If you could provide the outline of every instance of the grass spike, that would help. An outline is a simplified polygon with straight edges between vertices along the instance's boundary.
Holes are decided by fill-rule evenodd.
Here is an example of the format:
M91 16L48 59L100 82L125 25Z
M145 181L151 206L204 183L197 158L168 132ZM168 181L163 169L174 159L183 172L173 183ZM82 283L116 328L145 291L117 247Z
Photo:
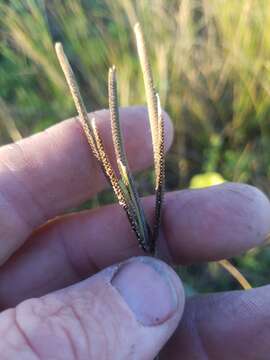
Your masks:
M158 114L156 92L154 86L153 76L150 63L147 52L144 38L142 30L140 24L136 23L134 27L134 32L135 32L137 48L141 66L142 70L145 88L148 110L149 118L151 130L153 146L155 165L157 160L158 128Z
M118 96L117 89L116 68L114 66L109 69L108 78L108 89L109 105L111 120L111 124L112 134L115 152L117 161L121 161L122 164L127 165L127 159L123 144L122 135L120 124L119 113Z
M154 248L159 232L161 216L162 202L164 190L165 174L165 157L164 134L164 120L162 114L159 97L155 89L151 67L146 48L144 37L140 24L138 22L134 27L134 29L138 53L142 70L145 88L151 131L154 155L155 175L155 188L156 192L155 213L152 241Z
M161 220L161 212L164 194L165 180L165 137L164 120L161 107L160 100L158 94L156 94L157 99L158 113L158 141L157 154L156 177L156 181L155 188L156 192L155 215L155 219L153 233L153 240L155 244L159 233L160 224Z
M91 123L91 127L94 137L94 139L96 146L98 154L98 158L100 161L102 168L112 187L118 200L119 204L123 206L128 207L128 204L120 186L118 180L106 153L103 142L97 127L96 122L94 118L92 118Z
M145 244L144 234L142 231L142 226L145 225L141 222L145 219L138 216L138 212L132 197L132 192L130 195L129 188L122 181L117 179L116 175L108 158L104 147L102 139L100 135L94 118L93 118L91 122L91 126L93 133L99 158L103 172L110 183L120 205L122 206L126 213L132 229L135 233L141 247L147 252L151 252L150 246L147 241Z
M134 210L128 194L117 178L110 162L108 158L100 135L94 118L91 121L91 126L93 133L101 166L102 169L106 177L110 183L119 203L124 209L126 213L132 228L136 235L139 241L141 237L136 218Z
M74 101L77 111L79 115L79 119L81 123L86 136L90 146L95 156L98 157L97 148L96 150L95 144L91 130L89 126L89 121L87 111L81 96L77 82L70 64L65 54L62 44L58 42L55 44L55 48L57 56L68 85Z
M144 250L149 252L153 252L153 249L150 228L147 222L145 213L141 204L140 200L135 184L131 171L130 171L124 146L120 123L119 114L119 109L117 89L117 85L116 70L114 65L113 67L109 69L108 82L109 106L110 110L112 134L115 152L118 166L121 177L124 184L129 195L135 214L139 228L140 234L140 244Z

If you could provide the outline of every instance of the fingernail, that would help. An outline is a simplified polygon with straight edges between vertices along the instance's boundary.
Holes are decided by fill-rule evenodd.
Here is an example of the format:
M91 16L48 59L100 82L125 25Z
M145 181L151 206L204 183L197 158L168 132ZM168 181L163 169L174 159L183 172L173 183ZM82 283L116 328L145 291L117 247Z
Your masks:
M139 322L145 326L150 326L159 325L171 318L176 311L178 306L178 296L176 288L176 284L172 270L166 265L160 261L149 257L139 257L126 262L121 265L111 281L112 285L116 288Z

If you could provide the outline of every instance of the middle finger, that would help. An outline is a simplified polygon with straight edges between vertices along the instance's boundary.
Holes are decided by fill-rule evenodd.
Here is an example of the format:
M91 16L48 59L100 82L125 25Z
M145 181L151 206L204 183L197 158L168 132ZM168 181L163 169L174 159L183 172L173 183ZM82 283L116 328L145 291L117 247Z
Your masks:
M46 293L66 286L82 279L109 265L133 256L141 254L135 236L131 230L125 214L118 205L110 205L102 208L71 215L59 218L45 226L35 233L25 246L0 270L0 298L4 306L12 306L29 297L42 295ZM270 229L270 205L268 199L257 189L248 185L227 183L222 185L202 190L188 190L166 194L162 228L160 240L161 248L168 247L173 261L180 264L202 261L217 260L236 255L263 242ZM153 210L153 198L146 198L143 203L150 218Z

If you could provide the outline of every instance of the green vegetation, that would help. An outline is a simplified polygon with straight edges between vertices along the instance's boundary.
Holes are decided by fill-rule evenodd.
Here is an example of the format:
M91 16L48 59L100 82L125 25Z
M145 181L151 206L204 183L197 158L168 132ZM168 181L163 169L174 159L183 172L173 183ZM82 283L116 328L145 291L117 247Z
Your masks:
M257 186L270 196L270 35L270 2L262 0L137 0L116 0L112 1L78 0L49 1L35 0L13 0L0 2L0 123L1 129L0 140L3 144L38 131L75 113L74 108L56 58L53 45L55 41L61 41L64 45L86 99L88 110L107 107L107 70L114 63L118 69L118 80L121 106L145 103L143 85L132 28L138 18L145 31L146 37L151 46L151 60L162 104L173 119L176 131L173 147L167 159L167 190L189 187L191 178L196 174L217 173L228 181L242 181ZM183 268L183 275L194 288L205 291L232 288L236 286L233 280L216 264ZM270 249L257 249L234 261L254 286L267 283L269 275ZM147 193L152 173L142 174L146 180L140 190L142 194ZM99 195L99 203L109 202L112 196L108 193Z

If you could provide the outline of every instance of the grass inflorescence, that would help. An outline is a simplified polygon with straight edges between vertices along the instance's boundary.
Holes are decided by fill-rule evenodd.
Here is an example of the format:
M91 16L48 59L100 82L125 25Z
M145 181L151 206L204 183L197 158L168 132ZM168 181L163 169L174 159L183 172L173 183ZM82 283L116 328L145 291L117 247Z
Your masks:
M144 37L140 24L137 22L134 28L138 53L144 80L153 148L155 176L155 190L156 194L155 209L155 215L153 229L151 229L147 219L137 191L134 179L129 167L127 156L125 150L120 121L116 71L115 65L110 68L108 74L108 98L110 114L112 136L115 154L120 177L117 177L110 160L106 152L95 118L89 119L77 82L69 62L65 54L61 43L56 43L55 47L58 58L63 71L75 104L79 117L80 121L93 154L99 162L102 170L111 185L119 204L122 206L126 213L132 229L136 235L139 244L144 251L151 254L157 254L156 242L159 234L163 197L164 193L165 169L164 128L164 121L159 96L155 88L153 78L152 71L147 52ZM218 263L227 270L240 284L245 289L250 289L251 286L241 273L227 260L222 260Z
M93 154L99 162L102 170L104 174L109 181L119 203L125 211L128 219L142 249L148 253L154 254L156 251L156 243L159 232L162 204L164 191L165 171L164 128L164 122L159 97L154 85L151 67L148 57L144 38L142 30L138 22L134 27L138 52L144 79L152 139L154 157L156 201L155 202L155 216L153 228L152 230L147 219L136 188L134 179L129 167L122 134L120 122L116 70L115 65L109 69L108 80L108 94L111 123L112 136L117 164L120 175L118 179L106 152L96 122L95 118L89 119L76 79L61 43L56 43L55 47L57 55L75 104L79 117L82 126Z

